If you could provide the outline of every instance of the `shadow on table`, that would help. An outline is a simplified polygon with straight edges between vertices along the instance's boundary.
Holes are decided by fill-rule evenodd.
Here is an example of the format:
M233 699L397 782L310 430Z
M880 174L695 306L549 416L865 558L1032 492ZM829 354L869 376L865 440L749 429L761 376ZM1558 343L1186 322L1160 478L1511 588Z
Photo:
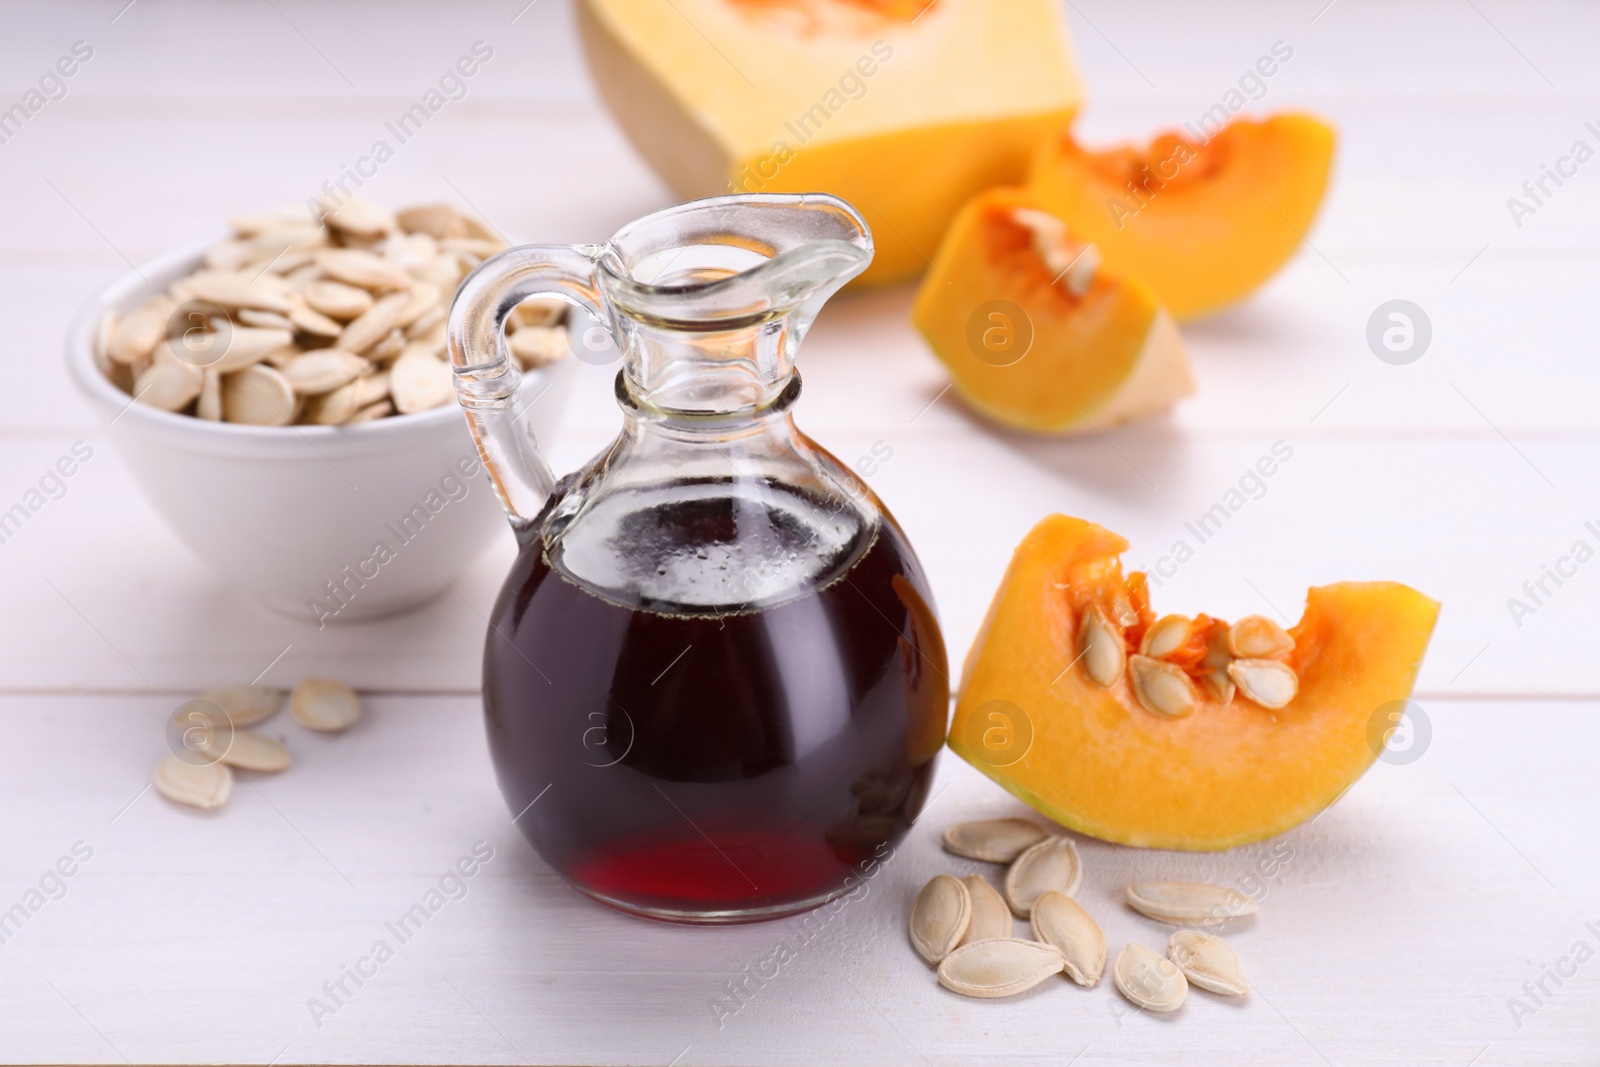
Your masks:
M950 406L973 430L999 442L1022 459L1082 491L1135 504L1153 501L1180 480L1185 440L1182 432L1173 422L1170 412L1150 417L1135 425L1098 430L1092 429L1070 435L1043 435L1005 428L983 418L959 400Z
M1255 352L1260 349L1276 358L1306 340L1306 323L1303 315L1296 315L1291 308L1267 298L1247 301L1198 321L1182 324L1181 331L1194 357L1198 353L1218 349Z

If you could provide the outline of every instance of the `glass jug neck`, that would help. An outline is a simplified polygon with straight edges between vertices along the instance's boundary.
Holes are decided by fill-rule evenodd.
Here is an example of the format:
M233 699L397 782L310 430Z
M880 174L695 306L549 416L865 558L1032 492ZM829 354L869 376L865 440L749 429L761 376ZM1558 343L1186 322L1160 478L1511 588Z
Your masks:
M639 405L624 373L618 373L615 392L625 415L621 435L586 467L561 481L539 523L522 534L525 550L534 549L568 580L614 603L663 613L728 614L781 603L826 585L849 569L875 542L882 510L870 490L796 428L789 409L801 390L799 375L791 375L775 398L754 407L689 413Z
M682 328L624 319L618 331L625 362L617 382L618 401L633 419L682 427L716 429L761 420L774 409L786 409L799 391L791 354L793 345L786 316L773 316L755 324L731 327L725 322L712 329Z
M706 382L695 382L697 403L708 405L689 408L659 405L660 390L653 397L640 395L625 369L616 375L614 393L625 419L625 430L636 435L650 435L690 445L712 441L728 441L760 434L774 434L786 438L797 432L790 411L802 391L799 372L792 372L774 387L760 391L739 382L728 382L725 390L711 390Z

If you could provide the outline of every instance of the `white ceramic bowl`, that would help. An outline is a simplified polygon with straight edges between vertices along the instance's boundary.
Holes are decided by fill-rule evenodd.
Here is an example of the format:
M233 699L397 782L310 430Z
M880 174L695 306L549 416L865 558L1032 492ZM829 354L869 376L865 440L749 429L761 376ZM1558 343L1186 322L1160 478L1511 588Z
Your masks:
M459 405L345 427L257 427L207 421L138 404L106 378L94 361L93 339L105 309L130 310L149 294L145 279L162 288L198 267L205 245L168 255L120 279L83 307L67 336L66 355L72 379L103 419L125 466L172 531L225 581L259 595L270 607L321 625L403 611L436 596L497 537L509 537L508 524L475 452ZM524 375L520 403L531 431L544 444L558 422L573 380L571 357Z

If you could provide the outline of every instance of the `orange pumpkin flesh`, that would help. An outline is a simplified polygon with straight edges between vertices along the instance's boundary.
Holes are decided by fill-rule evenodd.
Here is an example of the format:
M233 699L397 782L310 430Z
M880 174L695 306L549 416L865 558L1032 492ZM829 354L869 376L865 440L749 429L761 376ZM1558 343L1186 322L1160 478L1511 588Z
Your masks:
M1139 620L1124 633L1136 652L1138 635L1153 621L1141 574L1123 575L1118 557L1128 542L1093 523L1054 514L1038 524L1017 549L968 658L948 743L956 752L1039 812L1079 832L1132 846L1214 851L1265 839L1300 824L1331 804L1374 762L1378 751L1368 728L1379 708L1409 696L1436 620L1439 604L1401 584L1351 581L1310 589L1303 619L1289 631L1296 641L1286 661L1299 677L1299 692L1288 705L1272 712L1238 694L1224 706L1205 685L1197 686L1202 701L1190 715L1173 719L1148 710L1134 696L1127 673L1107 689L1090 679L1078 658L1080 617L1089 605L1137 614ZM1203 636L1220 624L1202 617L1179 657L1203 656ZM1032 736L1024 754L1015 751L1019 734Z
M803 29L824 24L826 14L814 0L731 0L733 6L758 17L762 16L785 20L785 24ZM879 20L884 23L913 22L929 8L936 4L938 0L833 0L848 12L853 12L868 19Z
M1017 211L1040 211L1040 202L1026 190L999 188L976 195L957 215L924 279L913 310L913 322L948 369L961 396L982 413L1009 426L1044 432L1089 432L1147 415L1194 391L1187 355L1173 323L1145 284L1101 268L1086 292L1076 296L1035 250L1033 233L1017 220Z
M584 0L576 6L581 40L598 92L642 157L682 199L734 193L834 193L858 207L873 230L877 254L856 285L884 284L919 278L960 205L982 189L1023 180L1039 142L1073 118L1084 95L1058 0Z
M1259 287L1291 257L1309 230L1326 187L1336 137L1330 126L1309 115L1283 114L1262 121L1235 119L1204 143L1175 134L1163 134L1145 149L1123 147L1097 153L1081 148L1067 131L1043 142L1028 177L1030 189L1081 238L1098 245L1110 269L1143 279L1179 321L1194 319L1238 301Z

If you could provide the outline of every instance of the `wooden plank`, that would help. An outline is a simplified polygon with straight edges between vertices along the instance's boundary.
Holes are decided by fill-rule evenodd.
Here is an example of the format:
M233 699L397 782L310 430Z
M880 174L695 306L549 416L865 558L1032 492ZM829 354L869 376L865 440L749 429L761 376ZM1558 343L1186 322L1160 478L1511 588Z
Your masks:
M1587 295L1600 285L1600 260L1561 266L1486 255L1454 282L1460 263L1446 257L1400 262L1342 261L1348 284L1307 251L1248 304L1185 329L1200 388L1171 414L1117 435L1225 437L1273 432L1312 436L1369 432L1385 435L1535 439L1600 431L1600 378L1590 372L1595 353L1589 334ZM930 406L950 380L909 321L911 288L839 296L824 312L803 349L799 365L805 384L798 419L813 432L907 430L936 435L995 435L994 428L972 421L952 393ZM67 378L61 355L62 338L82 302L115 275L115 268L68 263L0 264L0 316L14 324L13 358L0 374L0 421L9 429L93 429L94 419ZM1427 351L1409 366L1385 364L1368 346L1366 327L1379 306L1399 297L1420 305L1433 335ZM601 433L619 424L610 384L619 364L585 367L567 424L577 432Z
M910 1064L1029 1059L1137 1064L1164 1060L1179 1046L1210 1063L1582 1063L1600 1040L1600 969L1584 963L1517 1026L1507 1002L1582 943L1600 946L1600 864L1593 848L1574 848L1570 828L1600 818L1600 789L1589 765L1600 709L1588 703L1433 702L1431 746L1412 764L1380 764L1331 811L1273 843L1211 855L1120 849L1085 840L1083 902L1105 927L1112 952L1130 939L1159 946L1171 931L1120 906L1121 887L1139 877L1191 878L1242 886L1261 897L1261 914L1228 930L1257 991L1235 1003L1195 991L1176 1018L1135 1014L1107 982L1088 992L1058 981L1010 1001L974 1002L945 993L905 943L904 913L918 885L941 870L995 876L996 869L943 854L937 836L951 820L1023 813L1000 789L946 753L931 808L859 897L801 927L785 922L709 931L634 921L591 904L563 884L519 838L495 789L474 699L378 698L351 734L316 737L280 717L265 728L288 742L298 762L282 777L242 776L233 802L214 816L181 809L144 789L170 703L159 698L0 698L0 718L13 742L0 751L0 805L21 815L0 827L0 866L7 908L79 841L94 853L2 946L0 1042L12 1059L86 1062L402 1062L691 1065ZM406 944L386 928L480 840L495 854ZM317 1026L306 1003L385 938L396 953ZM781 940L795 957L727 1002L729 984L759 970ZM1562 819L1549 818L1549 797L1560 797Z
M1388 579L1409 582L1447 605L1420 683L1427 693L1594 694L1586 653L1595 576L1583 565L1559 562L1579 539L1600 548L1600 503L1588 474L1600 460L1600 440L1526 441L1516 448L1497 437L1426 440L1249 435L1217 440L1187 440L1150 433L1059 442L929 433L885 424L879 431L824 432L820 441L850 464L886 445L893 453L870 481L906 528L928 568L953 654L958 660L972 639L1013 547L1033 523L1050 511L1087 516L1132 538L1128 564L1159 569L1158 608L1228 616L1275 610L1297 618L1306 586L1344 579ZM294 646L267 676L278 681L329 672L365 689L475 690L484 619L507 564L510 541L464 573L460 592L404 617L327 628L270 613L218 585L165 531L125 478L112 449L95 437L96 456L0 550L1 641L13 652L0 663L0 688L184 689L251 679L288 645ZM0 502L17 501L73 438L18 441L0 461ZM558 465L569 466L604 444L604 434L570 434L554 452ZM1532 594L1522 588L1558 564L1573 575ZM1277 444L1291 456L1264 479L1251 474ZM1219 503L1229 517L1197 525ZM1177 565L1179 541L1187 543L1195 558ZM1511 612L1513 596L1531 610Z
M47 258L75 252L118 272L157 254L219 232L227 215L304 199L342 176L382 139L393 152L358 188L385 203L403 203L425 198L467 199L510 236L555 241L592 240L675 199L633 153L607 114L593 100L553 109L533 97L491 102L467 96L404 142L386 126L413 101L395 95L353 101L334 96L286 104L282 99L105 101L67 97L56 110L44 110L5 148L19 163L0 176L0 189L33 205L0 234L0 251ZM1327 205L1308 236L1342 274L1354 278L1365 258L1447 254L1442 285L1487 243L1494 258L1561 251L1592 261L1600 213L1600 183L1583 167L1559 188L1547 182L1536 202L1522 189L1583 139L1600 146L1583 123L1600 117L1600 92L1565 101L1427 102L1397 111L1392 101L1300 94L1263 98L1263 112L1297 105L1321 113L1338 127L1341 143ZM1080 131L1090 145L1144 138L1193 118L1202 108L1186 97L1169 96L1153 101L1111 100L1090 105ZM105 158L124 160L132 181L101 181ZM1458 166L1438 167L1432 161L1460 157L1466 144L1496 146ZM1536 208L1517 225L1506 204L1514 196ZM240 147L195 154L173 152L174 143Z
M488 39L517 70L493 91L561 99L587 95L583 65L573 49L570 4L465 2L444 9L417 1L382 5L383 18L367 5L324 5L286 0L273 7L223 13L200 0L185 0L107 14L73 5L31 4L0 46L0 59L11 70L41 69L75 39L89 39L98 51L73 93L106 96L121 91L180 96L278 94L288 97L335 93L352 99L385 92L411 92L475 39ZM1212 4L1203 19L1166 4L1083 0L1064 7L1077 58L1095 98L1144 96L1185 90L1220 93L1277 38L1300 50L1289 69L1314 94L1353 93L1401 99L1551 97L1600 89L1600 80L1583 47L1600 23L1591 7L1570 1L1523 11L1505 0L1482 3L1480 12L1442 0L1396 6L1312 3L1285 5L1265 0Z

